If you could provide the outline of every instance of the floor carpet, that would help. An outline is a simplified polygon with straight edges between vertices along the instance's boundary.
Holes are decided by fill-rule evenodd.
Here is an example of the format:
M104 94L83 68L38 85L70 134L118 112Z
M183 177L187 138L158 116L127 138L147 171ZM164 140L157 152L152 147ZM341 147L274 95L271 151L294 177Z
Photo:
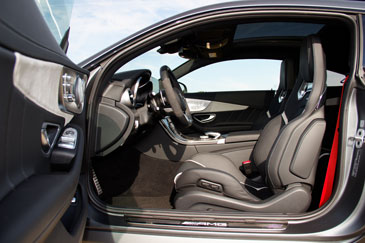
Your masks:
M156 208L160 209L171 208L170 197L173 190L173 180L180 163L171 161L152 158L140 153L134 149L130 148L121 148L105 157L97 158L93 159L93 167L103 190L102 199L112 205L117 206L131 208Z

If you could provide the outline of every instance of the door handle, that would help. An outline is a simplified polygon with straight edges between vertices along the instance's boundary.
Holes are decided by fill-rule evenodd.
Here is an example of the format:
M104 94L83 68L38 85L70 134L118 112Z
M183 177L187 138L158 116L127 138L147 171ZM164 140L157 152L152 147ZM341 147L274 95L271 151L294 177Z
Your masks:
M214 139L219 139L217 138L221 137L221 133L217 132L205 132L205 135Z
M194 115L193 118L200 123L208 123L214 121L216 117L216 114L202 114L198 115Z
M45 122L42 124L41 131L41 146L42 150L46 156L50 156L49 155L54 146L61 129L60 130L60 125L52 123Z

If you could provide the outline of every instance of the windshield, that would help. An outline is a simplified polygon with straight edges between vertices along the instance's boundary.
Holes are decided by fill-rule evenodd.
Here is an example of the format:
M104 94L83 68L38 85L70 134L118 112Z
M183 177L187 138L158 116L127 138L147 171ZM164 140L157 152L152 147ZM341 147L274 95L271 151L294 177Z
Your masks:
M35 0L55 38L59 44L69 25L70 27L69 46L67 54L72 61L78 63L107 47L136 32L157 22L182 12L203 6L218 3L227 2L231 0L202 0L198 1L192 0L156 0L152 1L148 0L127 0L123 1L107 0Z
M153 84L153 90L156 94L159 90L159 85L158 80L160 77L160 70L161 66L168 64L170 68L174 69L187 61L187 59L181 58L177 53L173 54L161 54L156 51L160 48L157 47L135 58L124 65L116 72L121 72L139 69L143 68L151 70L152 75L150 80Z

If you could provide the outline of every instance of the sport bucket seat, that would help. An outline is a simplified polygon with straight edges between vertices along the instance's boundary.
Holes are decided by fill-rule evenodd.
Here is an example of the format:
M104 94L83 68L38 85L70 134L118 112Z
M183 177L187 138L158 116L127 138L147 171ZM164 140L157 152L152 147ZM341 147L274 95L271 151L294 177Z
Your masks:
M323 102L326 89L325 83L326 77L325 59L320 40L317 36L308 36L302 43L300 51L300 64L298 76L282 113L271 119L264 128L251 155L251 162L258 172L256 176L249 178L226 157L218 154L208 153L199 153L183 163L174 179L176 192L174 203L175 208L183 210L228 211L270 212L291 213L305 212L311 203L311 192L314 183L319 153L326 125L324 118L324 109Z

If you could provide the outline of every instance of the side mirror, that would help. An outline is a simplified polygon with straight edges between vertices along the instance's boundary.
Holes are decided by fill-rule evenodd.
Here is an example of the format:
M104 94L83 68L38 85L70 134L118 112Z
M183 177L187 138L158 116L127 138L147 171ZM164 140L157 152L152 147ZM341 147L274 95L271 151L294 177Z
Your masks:
M187 93L188 92L187 87L184 83L178 82L180 86L181 90L182 88L183 93Z

